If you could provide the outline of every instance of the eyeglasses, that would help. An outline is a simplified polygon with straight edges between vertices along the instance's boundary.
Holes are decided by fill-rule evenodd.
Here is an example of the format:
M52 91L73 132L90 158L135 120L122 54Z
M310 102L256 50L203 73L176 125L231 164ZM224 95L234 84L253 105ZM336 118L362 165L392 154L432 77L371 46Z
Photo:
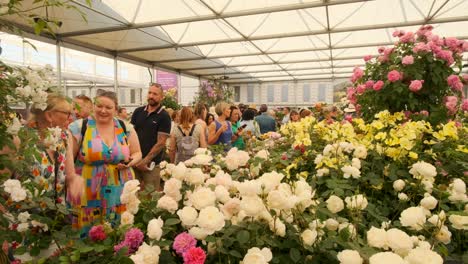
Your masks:
M53 111L62 113L67 115L67 119L68 118L72 115L72 112L68 111L57 110L53 110Z

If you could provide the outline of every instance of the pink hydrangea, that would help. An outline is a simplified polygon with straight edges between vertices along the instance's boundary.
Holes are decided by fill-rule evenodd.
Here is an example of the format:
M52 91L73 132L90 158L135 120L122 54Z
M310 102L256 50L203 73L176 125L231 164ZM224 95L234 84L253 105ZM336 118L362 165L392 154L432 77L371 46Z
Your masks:
M415 80L411 81L411 82L409 86L409 89L413 92L419 92L417 91L421 90L422 86L424 82L424 80Z
M195 238L191 235L186 232L183 232L176 236L172 247L177 253L178 254L182 256L184 253L190 249L195 247L197 242Z
M360 68L359 67L355 67L353 71L353 76L352 74L351 81L354 83L355 82L364 75L364 71Z
M451 115L455 114L457 110L457 106L458 98L455 96L448 96L446 97L445 98L445 105L448 111L448 114Z
M98 225L92 227L89 232L89 236L92 241L102 241L106 239L106 234L102 225Z
M447 82L448 84L453 90L458 91L462 91L463 87L463 84L460 79L458 75L451 75L447 78Z
M402 60L402 64L406 65L410 65L414 63L414 57L410 55L406 56L404 56Z
M372 55L367 55L363 57L363 60L366 62L370 61L372 59Z
M381 90L384 85L384 82L380 80L378 81L373 85L373 89L376 91L377 91Z
M463 99L461 107L462 111L468 111L468 99Z
M202 264L204 263L206 258L206 254L203 249L202 249L199 247L195 247L191 248L183 254L183 256L184 264Z
M401 79L402 77L401 73L396 70L393 70L388 73L387 77L390 82L395 82Z

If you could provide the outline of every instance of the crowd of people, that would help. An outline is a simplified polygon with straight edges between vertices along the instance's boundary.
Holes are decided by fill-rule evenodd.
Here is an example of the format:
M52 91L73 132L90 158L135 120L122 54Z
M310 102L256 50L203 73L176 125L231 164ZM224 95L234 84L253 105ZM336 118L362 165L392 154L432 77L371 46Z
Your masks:
M192 107L187 106L178 111L163 108L162 103L165 94L160 84L155 83L150 85L147 96L147 104L134 110L130 117L126 109L119 106L115 93L106 91L98 92L94 100L84 95L78 95L71 104L65 97L51 94L48 97L46 110L37 109L32 105L30 119L26 122L26 126L37 131L43 140L48 128L59 127L64 130L61 140L55 149L39 146L42 157L31 168L33 177L40 176L46 179L51 187L56 189L57 196L62 196L72 210L71 222L74 228L81 231L82 238L86 236L93 223L106 221L114 225L119 223L121 214L127 209L120 199L125 182L137 178L142 186L151 185L158 191L162 190L159 164L164 160L176 163L190 159L197 148L205 148L210 145L218 145L226 151L233 147L244 150L249 142L261 138L262 134L276 131L280 126L289 122L296 122L305 117L312 115L332 123L342 114L335 106L328 106L315 113L309 109L298 110L287 107L275 111L262 104L258 111L254 105L236 105L220 102L211 108L199 102ZM355 110L350 106L344 110L349 114L353 114Z

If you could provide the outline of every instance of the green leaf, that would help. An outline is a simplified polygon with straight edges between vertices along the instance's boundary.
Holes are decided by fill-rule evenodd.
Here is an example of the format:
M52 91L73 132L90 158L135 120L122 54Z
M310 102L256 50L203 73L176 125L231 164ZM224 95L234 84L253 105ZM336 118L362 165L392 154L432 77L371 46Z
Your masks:
M207 236L205 239L205 241L214 243L215 241L216 243L216 237L209 235L211 236Z
M164 224L167 226L175 225L180 223L181 221L179 219L175 218L169 218L171 219L167 219Z
M295 263L296 263L300 260L301 256L301 254L299 250L295 248L291 248L289 253L290 257L293 261Z
M243 244L249 241L250 237L250 233L248 231L244 230L243 230L239 232L236 237L240 244Z
M242 258L242 256L239 252L235 250L231 250L230 252L229 250L229 254L240 259Z
M95 247L90 246L86 246L84 247L79 249L79 252L83 253L87 253L95 249L93 248Z

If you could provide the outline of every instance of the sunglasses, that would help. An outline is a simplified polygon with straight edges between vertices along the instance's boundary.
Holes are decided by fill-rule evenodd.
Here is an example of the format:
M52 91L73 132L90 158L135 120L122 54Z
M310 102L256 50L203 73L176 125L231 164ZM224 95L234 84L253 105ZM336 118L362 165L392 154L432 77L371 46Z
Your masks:
M52 110L55 112L57 112L62 113L67 115L67 119L68 118L72 115L72 112L68 111L56 110Z

